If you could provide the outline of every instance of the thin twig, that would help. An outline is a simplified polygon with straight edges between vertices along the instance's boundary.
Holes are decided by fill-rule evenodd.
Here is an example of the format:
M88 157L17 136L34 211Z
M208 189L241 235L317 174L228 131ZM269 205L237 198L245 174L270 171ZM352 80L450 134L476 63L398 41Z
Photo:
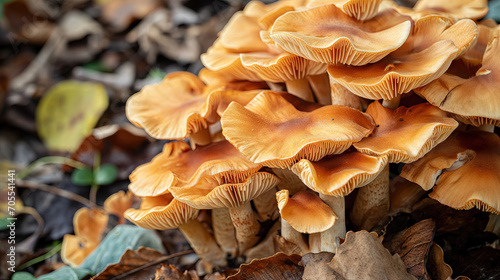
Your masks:
M111 280L116 280L123 279L135 273L148 267L153 266L166 261L173 258L178 257L189 254L194 253L194 251L192 250L186 250L188 251L183 251L179 252L166 256L161 257L158 259L154 261L138 267L110 279Z
M69 191L61 189L55 187L40 183L36 183L31 181L19 180L21 181L17 181L17 187L33 189L41 190L47 192L76 201L90 208L94 207L101 208L100 206L86 198Z

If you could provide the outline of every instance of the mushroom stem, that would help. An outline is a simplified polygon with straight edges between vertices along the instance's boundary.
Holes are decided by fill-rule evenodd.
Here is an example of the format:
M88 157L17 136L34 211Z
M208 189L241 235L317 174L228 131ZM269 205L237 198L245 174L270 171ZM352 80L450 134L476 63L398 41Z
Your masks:
M401 99L401 95L399 93L396 97L390 100L383 100L383 101L382 105L386 108L393 109L393 110L398 108Z
M228 208L218 208L212 210L212 221L215 239L225 253L233 257L237 257L237 244L235 235L235 231Z
M287 81L285 82L287 89L288 92L304 100L313 102L314 100L309 84L306 78L305 78L300 79Z
M263 221L271 219L278 216L277 215L279 212L278 207L276 201L276 188L272 188L272 189L262 194L253 200L253 203L261 220Z
M181 232L182 232L195 252L202 260L214 266L225 267L227 264L224 253L215 241L212 235L204 228L202 224L195 219L192 219L186 223L178 226Z
M321 252L321 234L319 233L311 233L313 234L309 234L309 247L311 252L313 253L317 253Z
M343 196L338 197L326 195L320 193L320 198L334 211L338 218L335 221L334 225L330 228L325 231L321 232L321 251L335 252L338 245L336 242L336 237L345 238L346 233L345 216L345 200Z
M211 137L208 126L207 128L201 128L196 132L192 134L191 133L190 140L191 148L194 149L198 146L203 146L207 145L211 143Z
M281 236L288 241L298 246L303 254L306 254L310 252L309 248L304 239L302 233L299 232L292 227L287 221L282 218L281 219Z
M492 124L484 124L480 126L479 125L478 130L483 131L489 132L493 133L495 128L496 127Z
M239 252L243 252L254 245L258 242L259 238L258 234L260 229L260 225L257 220L251 206L249 201L237 207L229 209L232 221L235 228L236 234L236 239L238 243Z
M314 92L314 95L318 103L324 105L331 105L332 100L331 99L330 88L330 84L329 77L327 73L323 73L325 74L307 76L307 79Z
M346 88L340 84L334 79L331 77L329 77L330 89L330 97L332 105L341 105L346 106L357 109L361 111L364 111L361 104L361 98L351 92Z
M389 210L390 202L389 175L389 164L386 165L376 178L371 182L360 189L356 197L351 214L351 220L358 229L370 230L377 224L379 220L387 215Z

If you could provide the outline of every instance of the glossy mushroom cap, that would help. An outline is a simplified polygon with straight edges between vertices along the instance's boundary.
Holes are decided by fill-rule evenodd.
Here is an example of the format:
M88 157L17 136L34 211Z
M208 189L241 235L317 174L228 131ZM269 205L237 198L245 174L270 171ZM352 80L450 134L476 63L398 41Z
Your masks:
M157 156L150 162L140 166L130 175L131 183L128 188L135 194L139 196L148 197L164 194L169 192L169 188L180 182L189 186L196 184L203 176L213 176L219 178L234 178L238 180L258 171L262 165L251 162L233 146L228 141L220 141L192 150L183 142L172 142L165 145L162 153Z
M135 224L143 228L161 230L177 228L178 227L197 217L199 210L193 208L173 198L172 194L167 194L156 197L143 198L140 209L128 209L125 213L126 218Z
M351 17L361 21L368 20L374 17L379 11L379 6L383 0L320 0L310 0L307 6L310 7L319 6L329 4L334 4L342 10L343 12Z
M276 186L279 180L275 175L265 172L258 172L248 176L247 178L238 181L232 180L219 180L205 177L196 184L190 187L182 186L171 187L171 191L176 199L193 207L200 209L229 208L235 208L255 198Z
M326 230L333 225L337 217L333 210L316 195L310 192L302 191L297 193L290 198L288 190L282 190L276 193L276 198L282 219L286 220L296 231L303 233L318 233Z
M498 98L498 88L500 88L500 55L500 42L499 38L500 32L500 27L496 27L493 33L484 54L482 66L473 78L465 79L449 74L443 74L440 78L429 84L421 88L415 89L416 93L422 96L432 104L447 112L453 114L456 118L465 123L477 126L488 124L500 127L500 98Z
M377 100L379 99L390 100L415 88L425 85L438 78L447 70L453 60L471 47L475 41L478 34L475 22L468 20L462 20L454 24L449 19L437 16L427 16L416 21L414 31L404 45L376 63L355 67L340 64L328 66L328 73L333 79L357 95L365 98Z
M332 196L345 196L352 192L355 188L364 186L376 177L380 173L387 163L387 156L371 156L363 154L354 150L350 150L341 154L326 157L321 160L314 162L304 159L295 164L291 169L309 188L319 193Z
M374 126L372 119L366 114L348 107L335 105L325 106L311 112L301 112L296 109L280 95L269 92L262 92L244 107L232 102L223 115L221 121L224 136L239 150L252 161L266 166L284 168L291 167L294 163L303 158L315 161L320 159L326 155L341 153L350 147L352 143L360 140L370 134Z
M377 124L372 134L368 137L357 143L352 144L356 149L363 153L371 155L384 155L388 156L390 162L411 162L417 160L423 156L434 147L445 140L453 131L458 126L458 122L451 118L447 117L446 113L439 109L427 103L419 104L409 108L403 107L393 110L383 107L377 100L368 106L367 113L371 115Z
M455 131L450 137L418 161L405 165L400 176L418 184L425 190L433 189L429 196L448 206L458 209L470 209L474 207L500 215L500 167L500 137L495 134L481 131L469 132Z
M278 18L271 29L271 37L278 46L291 53L319 62L330 64L341 63L351 65L362 65L377 61L401 46L406 40L410 33L412 24L409 18L401 15L392 10L386 10L369 21L360 21L352 18L345 14L333 4L315 7L302 11L289 12Z
M161 83L144 87L141 91L128 99L126 107L127 118L136 126L144 128L148 134L157 139L183 139L203 128L207 128L208 124L206 119L211 112L205 105L207 96L204 92L205 85L195 75L185 72L178 72L165 76Z

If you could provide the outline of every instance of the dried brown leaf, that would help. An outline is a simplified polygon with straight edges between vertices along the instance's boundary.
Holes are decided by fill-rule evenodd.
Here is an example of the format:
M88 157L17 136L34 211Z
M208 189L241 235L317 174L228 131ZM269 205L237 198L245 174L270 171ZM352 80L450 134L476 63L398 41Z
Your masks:
M345 279L396 279L400 280L409 279L416 279L406 271L405 266L398 254L391 255L387 249L372 235L366 231L361 231L357 232L348 232L346 236L345 242L340 245L337 249L336 254L329 266Z
M302 279L306 280L327 279L336 279L341 280L345 279L329 266L329 265L335 254L328 252L321 252L319 253L309 253L303 256L301 262L304 267L304 273Z
M444 253L441 247L434 243L431 247L428 256L426 265L426 269L428 274L432 280L446 280L451 278L453 272L450 266L444 262Z
M165 264L169 259L193 252L191 251L187 251L181 252L167 256L164 256L159 252L153 249L145 247L141 247L134 251L127 249L120 259L118 263L109 265L101 272L92 279L95 280L118 279L136 280L147 279L152 279L157 271L157 264Z
M426 279L430 279L425 266L427 255L432 244L435 230L435 222L431 219L427 219L419 222L407 229L401 238L402 242L397 252L405 264L408 272L419 278Z
M284 279L291 280L301 280L304 269L299 263L302 256L294 254L292 255L287 255L283 253L278 253L268 258L254 260L248 264L241 265L238 273L227 278L229 280L253 280L251 279L260 280Z
M176 267L172 265L161 265L161 268L156 269L156 272L154 276L154 280L198 280L200 279L196 273L195 271L186 271L182 272Z

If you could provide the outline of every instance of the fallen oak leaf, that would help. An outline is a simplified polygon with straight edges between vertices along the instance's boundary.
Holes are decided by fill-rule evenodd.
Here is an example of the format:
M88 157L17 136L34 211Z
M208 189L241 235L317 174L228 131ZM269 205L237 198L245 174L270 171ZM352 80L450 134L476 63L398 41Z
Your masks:
M391 255L389 251L371 234L366 231L353 232L351 231L346 234L346 240L337 248L335 256L329 266L345 279L396 279L401 280L408 279L417 279L407 272L404 264L398 254Z
M166 262L170 259L192 253L192 250L184 251L165 256L161 253L151 248L141 247L134 251L129 249L128 248L117 263L108 265L102 272L95 276L92 280L123 279L127 279L131 280L136 279L149 279L156 274L156 265Z
M344 280L345 279L329 266L329 263L333 260L334 254L330 252L321 252L319 253L309 253L304 255L301 260L301 263L304 267L304 273L302 277L303 280L328 279Z
M227 280L267 280L278 279L297 280L301 280L304 269L299 263L301 259L301 256L296 254L288 255L281 253L277 253L270 257L262 259L256 259L248 264L241 265L237 273L227 278Z
M406 266L407 271L420 279L430 279L426 269L426 264L428 253L432 245L435 231L436 228L435 223L432 219L427 219L419 222L407 229L401 237L402 242L397 252L401 257Z

